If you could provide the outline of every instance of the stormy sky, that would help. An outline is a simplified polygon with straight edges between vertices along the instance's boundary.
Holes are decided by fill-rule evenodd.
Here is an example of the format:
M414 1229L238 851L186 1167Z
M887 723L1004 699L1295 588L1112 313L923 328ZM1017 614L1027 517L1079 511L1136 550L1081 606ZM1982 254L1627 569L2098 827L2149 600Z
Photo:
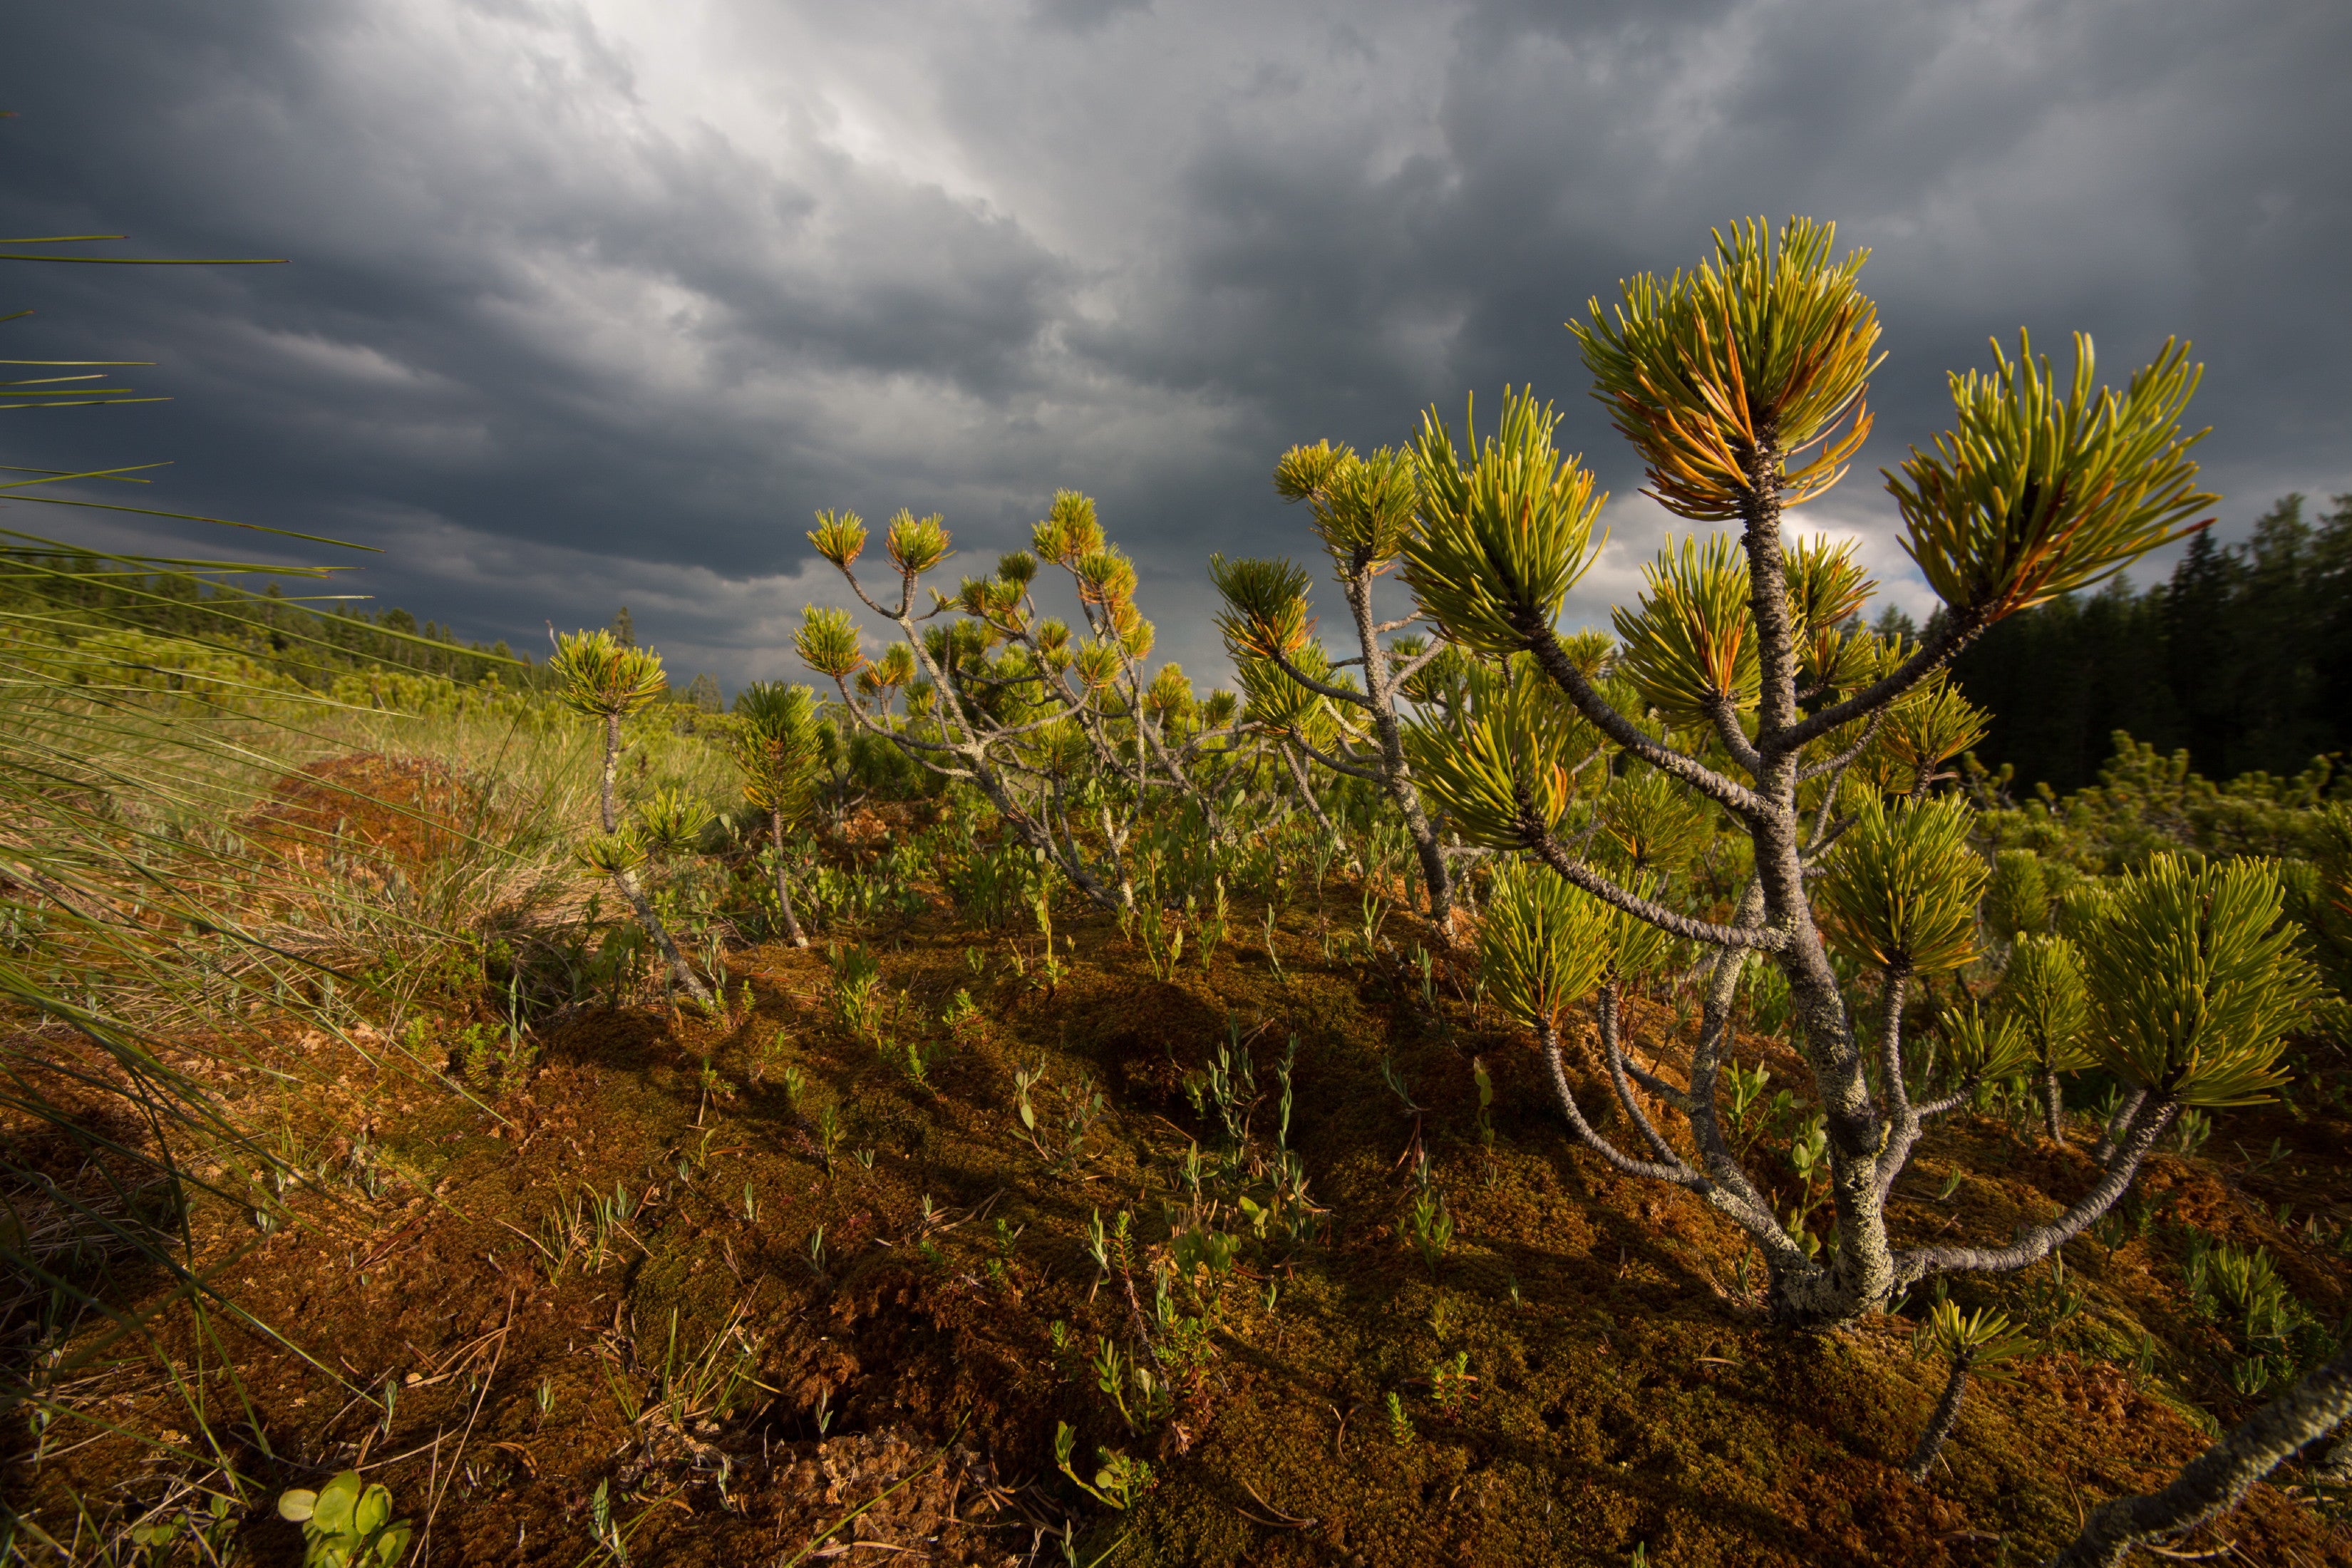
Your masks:
M1294 440L1400 441L1423 406L1531 381L1612 491L1612 550L1570 606L1573 621L1627 594L1666 523L1594 403L1562 323L1631 272L1695 264L1711 227L1745 215L1813 214L1864 247L1890 355L1873 386L1879 431L1846 486L1811 510L1811 525L1857 534L1894 598L1924 608L1875 472L1947 423L1946 372L1987 363L1986 338L2028 328L2053 352L2085 329L2116 382L2177 333L2209 367L2195 409L2225 536L2282 493L2352 490L2352 11L2337 0L1624 0L1578 4L1078 0L813 4L777 0L30 0L10 7L0 103L0 233L131 232L137 254L289 257L257 268L0 268L8 357L153 360L134 384L173 402L9 416L0 460L49 467L171 460L140 503L241 518L377 547L346 587L517 646L628 606L677 676L803 677L788 647L802 605L841 595L802 537L817 507L944 511L970 570L1020 542L1057 486L1087 490L1138 562L1164 654L1216 674L1204 558L1313 548L1266 479ZM160 534L18 505L0 524L123 544ZM256 543L186 533L209 553Z

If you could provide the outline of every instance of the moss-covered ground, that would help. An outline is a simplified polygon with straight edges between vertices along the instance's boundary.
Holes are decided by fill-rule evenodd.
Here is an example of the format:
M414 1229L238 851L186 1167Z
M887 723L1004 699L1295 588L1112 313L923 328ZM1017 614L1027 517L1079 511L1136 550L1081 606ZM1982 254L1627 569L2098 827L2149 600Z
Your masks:
M2025 1279L1962 1284L1963 1301L2000 1303L2045 1346L2006 1383L1980 1382L1925 1486L1902 1472L1944 1375L1897 1316L1810 1336L1763 1322L1739 1237L1690 1196L1622 1178L1571 1145L1535 1058L1431 932L1395 912L1369 958L1354 941L1360 890L1340 876L1278 911L1268 953L1261 907L1236 901L1223 944L1160 977L1113 919L1062 907L1050 966L1035 923L976 927L945 905L856 934L881 968L872 1018L845 1022L826 952L772 944L730 951L728 1017L593 1003L543 1027L530 1072L481 1104L320 1037L289 1042L329 1083L278 1099L257 1074L222 1086L322 1179L266 1237L242 1209L205 1200L191 1221L224 1304L152 1325L175 1371L130 1347L74 1394L105 1423L41 1442L8 1433L6 1488L55 1534L224 1458L274 1489L357 1466L389 1487L435 1563L804 1563L1980 1564L2042 1562L2100 1500L2150 1487L2258 1401L2230 1384L2244 1347L2190 1299L2182 1263L2193 1237L2263 1247L2314 1321L2333 1327L2347 1309L2347 1118L2323 1096L2221 1116L2200 1150L2155 1158L2124 1215ZM2024 1121L1982 1113L1943 1126L1896 1190L1897 1237L2003 1237L2088 1184L2088 1153L2050 1146ZM2263 1564L2352 1563L2352 1528L2290 1471L2184 1548ZM225 1538L262 1563L298 1562L301 1545L260 1492ZM1078 1478L1120 1499L1103 1450L1150 1466L1118 1509L1056 1468L1063 1423ZM1799 1203L1783 1128L1757 1118L1753 1163ZM1664 1002L1637 1008L1643 1052L1673 1067L1676 1018ZM1218 1096L1207 1071L1239 1041L1255 1082ZM1312 1210L1274 1198L1286 1150L1302 1164ZM1752 1040L1742 1054L1799 1081L1784 1047ZM376 837L403 856L436 853L430 834ZM1098 1384L1106 1344L1132 1420ZM1165 1391L1162 1408L1127 1368L1137 1358ZM1494 1086L1483 1122L1474 1058Z

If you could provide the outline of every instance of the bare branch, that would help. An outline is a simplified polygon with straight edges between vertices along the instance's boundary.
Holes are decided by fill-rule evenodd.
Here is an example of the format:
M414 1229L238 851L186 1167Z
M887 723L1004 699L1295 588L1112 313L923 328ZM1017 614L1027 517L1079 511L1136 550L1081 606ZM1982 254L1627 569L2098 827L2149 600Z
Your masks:
M1400 685L1419 672L1443 653L1448 645L1433 638L1429 647L1394 670L1392 676L1394 682Z
M2147 1097L2146 1089L2137 1089L2131 1091L2118 1107L2104 1130L2093 1151L2093 1158L2103 1164L2110 1163L2126 1138L2130 1128L2138 1116Z
M1707 715L1727 752L1733 761L1753 777L1762 773L1765 763L1740 728L1736 711L1727 694L1715 693L1706 700Z
M1625 1060L1625 1070L1632 1080L1645 1091L1664 1101L1675 1110L1688 1116L1692 1101L1688 1091L1633 1064L1629 1056Z
M1280 752L1288 767L1302 799L1318 828L1328 835L1335 830L1315 795L1306 770L1293 744L1286 742L1279 746Z
M1579 1141L1620 1171L1632 1175L1643 1176L1688 1187L1705 1180L1684 1164L1666 1165L1638 1160L1621 1152L1597 1132L1585 1118L1566 1079L1557 1026L1546 1019L1538 1024L1538 1033L1558 1099Z
M1520 832L1524 847L1570 882L1603 901L1672 935L1724 948L1775 950L1784 943L1785 933L1772 928L1724 926L1686 916L1630 891L1569 853L1543 823L1522 789Z
M1769 811L1768 804L1753 791L1713 771L1693 758L1653 740L1603 698L1570 659L1550 627L1531 623L1520 628L1541 669L1568 695L1580 712L1626 752L1695 789L1743 817L1752 819Z
M1823 709L1796 723L1759 738L1759 749L1768 755L1788 754L1844 724L1881 710L1952 658L1990 624L1982 610L1954 612L1897 669L1853 697Z
M1703 1163L1726 1197L1717 1198L1717 1205L1738 1220L1785 1268L1801 1256L1793 1242L1780 1226L1769 1203L1756 1188L1722 1133L1717 1098L1722 1058L1732 1034L1732 1012L1740 973L1748 955L1742 951L1717 949L1702 961L1710 967L1703 1003L1700 1036L1690 1064L1687 1117ZM1740 928L1760 924L1765 911L1761 883L1751 875L1732 920ZM1738 1200L1738 1210L1726 1198Z
M1664 1151L1668 1163L1643 1161L1626 1154L1600 1135L1589 1123L1567 1082L1557 1025L1541 1020L1537 1029L1557 1096L1578 1140L1622 1173L1666 1182L1697 1194L1748 1234L1766 1253L1775 1270L1810 1267L1801 1251L1779 1225L1741 1173L1734 1184L1724 1184L1692 1167L1669 1148Z
M1316 747L1302 735L1294 734L1292 742L1301 751L1331 770L1351 776L1374 782L1382 782L1380 773L1370 767L1347 761L1328 753Z
M1968 1104L1973 1100L1979 1079L1978 1075L1970 1074L1953 1093L1916 1105L1916 1113L1923 1121L1941 1116Z
M850 693L842 679L836 676L835 679L843 700L842 706L858 728L895 744L920 750L965 754L964 747L953 743L922 741L884 725L876 721Z
M1873 713L1856 742L1845 751L1800 768L1796 775L1798 783L1806 783L1825 775L1840 774L1862 755L1884 722L1885 710ZM1835 792L1833 784L1829 793L1833 796Z
M2053 1562L2050 1568L2118 1568L2133 1546L2182 1532L2237 1505L2252 1487L2282 1462L2352 1417L2352 1351L2347 1351L2319 1367L2185 1467L2172 1483L2157 1494L2116 1499L2095 1511L2076 1540Z
M1898 1253L1895 1260L1898 1288L1937 1274L1961 1272L2009 1273L2042 1260L2088 1227L2110 1208L2127 1189L2144 1158L2176 1114L2178 1105L2165 1100L2158 1110L2137 1124L2115 1162L2092 1189L2057 1219L2040 1226L2021 1227L2016 1239L2007 1247L1928 1247Z
M1946 1387L1905 1469L1914 1484L1923 1484L1954 1425L1969 1380L1974 1355L1964 1349L1953 1354Z
M1820 832L1803 853L1808 857L1804 866L1805 874L1809 879L1827 869L1819 864L1820 858L1860 820L1857 815L1847 815L1827 824L1825 830Z
M1333 700L1368 709L1371 706L1371 699L1367 693L1332 685L1312 678L1300 671L1279 647L1270 646L1268 651L1273 660L1286 676L1304 688Z
M1884 1091L1891 1117L1900 1118L1910 1111L1907 1086L1904 1080L1904 1061L1901 1018L1909 976L1906 969L1890 965L1883 972L1885 1007L1880 1043L1881 1070L1885 1079Z
M875 613L895 622L900 622L905 619L911 606L912 579L908 579L903 588L901 604L897 611L887 610L871 597L851 567L842 564L838 569L860 601Z
M1613 981L1605 985L1599 998L1598 1023L1604 1061L1621 1106L1643 1137L1661 1163L1691 1176L1696 1173L1660 1133L1636 1099L1626 1071L1627 1066L1619 1023L1620 1001L1617 984Z
M1885 1003L1880 1038L1880 1067L1885 1109L1886 1131L1875 1173L1877 1200L1883 1206L1903 1170L1906 1167L1921 1131L1923 1118L1909 1099L1903 1047L1902 1011L1908 986L1908 970L1890 964L1883 973Z

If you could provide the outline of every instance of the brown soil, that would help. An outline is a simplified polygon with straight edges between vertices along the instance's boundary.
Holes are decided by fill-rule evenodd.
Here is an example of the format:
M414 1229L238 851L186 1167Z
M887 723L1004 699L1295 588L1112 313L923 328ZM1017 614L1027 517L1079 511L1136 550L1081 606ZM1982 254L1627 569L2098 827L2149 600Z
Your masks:
M928 1089L834 1018L824 957L772 945L729 955L757 1005L721 1025L650 1008L582 1011L547 1031L536 1072L488 1113L442 1089L320 1059L341 1089L288 1110L307 1163L329 1168L291 1226L258 1237L240 1207L200 1202L196 1242L228 1307L156 1321L208 1430L150 1357L130 1352L77 1395L130 1436L74 1434L36 1466L22 1432L7 1434L8 1493L52 1533L69 1530L75 1496L100 1518L219 1448L265 1484L237 1536L264 1564L299 1562L299 1538L268 1503L354 1463L389 1488L435 1563L561 1564L609 1560L590 1540L599 1484L635 1563L1060 1562L1171 1563L2021 1564L2043 1561L2099 1500L2154 1486L2208 1440L2184 1414L2192 1401L2231 1420L2252 1408L2223 1382L2225 1342L2183 1290L2179 1226L2264 1247L2323 1322L2346 1311L2344 1115L2305 1107L2224 1113L2200 1155L2156 1159L2138 1190L2147 1228L2069 1247L2066 1278L1964 1283L1956 1293L2047 1324L2055 1349L1973 1394L1927 1486L1901 1472L1942 1380L1895 1317L1819 1336L1764 1326L1742 1286L1740 1238L1689 1196L1621 1178L1568 1143L1529 1047L1466 1005L1441 961L1433 1011L1409 965L1325 961L1311 898L1284 915L1277 975L1244 909L1211 965L1157 981L1109 920L1066 917L1067 974L1038 985L1036 937L962 930L943 914L869 940L898 1006L883 1033L935 1048ZM1248 1242L1234 1268L1176 1299L1209 1315L1208 1350L1168 1417L1130 1431L1087 1364L1103 1337L1133 1347L1189 1146L1219 1141L1181 1089L1226 1036L1230 1016L1255 1055L1260 1142L1273 1140L1273 1060L1297 1037L1291 1133L1329 1228L1312 1247ZM1980 1116L1933 1133L1897 1193L1898 1237L1999 1237L2086 1184L2089 1163ZM432 853L455 782L366 758L310 771L272 806L293 831L358 835L401 857ZM2352 1532L2292 1491L2269 1487L2188 1545L2263 1564L2352 1563ZM1088 1480L1102 1446L1150 1461L1157 1479L1129 1511L1101 1506L1055 1471L1054 1435L1067 1421ZM1433 1268L1403 1238L1417 1137L1456 1229ZM1090 1219L1134 1215L1134 1267L1104 1279L1085 1245ZM1057 1133L1083 1082L1107 1105L1074 1158ZM1493 1070L1495 1143L1478 1140L1472 1056ZM1023 1135L1013 1075L1044 1065L1033 1099L1045 1151ZM619 1189L629 1201L596 1255L590 1208ZM345 795L412 792L364 825ZM959 1033L939 1021L960 988L980 1005ZM1387 1054L1423 1111L1415 1117L1381 1079ZM828 1168L819 1141L828 1106L843 1135ZM2127 1364L2144 1328L2158 1370ZM1438 1372L1466 1351L1466 1384Z
M364 753L323 760L290 774L273 791L269 801L243 826L252 838L302 855L362 847L369 858L385 866L414 868L460 851L469 833L478 828L488 801L481 784L430 760Z

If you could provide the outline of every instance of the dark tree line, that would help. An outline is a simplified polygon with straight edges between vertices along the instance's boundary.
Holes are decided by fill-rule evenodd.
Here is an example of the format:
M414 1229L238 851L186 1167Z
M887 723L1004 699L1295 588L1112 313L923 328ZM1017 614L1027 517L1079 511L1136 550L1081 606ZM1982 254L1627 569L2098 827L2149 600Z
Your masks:
M2021 784L2044 783L2063 793L2093 784L2119 729L2167 753L2186 748L2198 773L2223 780L2255 771L2291 775L2320 754L2352 751L2352 494L2334 497L2333 510L2307 519L2305 497L2289 494L2258 520L2249 539L2231 546L2199 534L2167 582L2139 592L2120 577L2095 594L2063 597L1999 623L1955 661L1955 676L1971 700L1991 710L1990 730L1976 754L1990 768L2011 763Z

